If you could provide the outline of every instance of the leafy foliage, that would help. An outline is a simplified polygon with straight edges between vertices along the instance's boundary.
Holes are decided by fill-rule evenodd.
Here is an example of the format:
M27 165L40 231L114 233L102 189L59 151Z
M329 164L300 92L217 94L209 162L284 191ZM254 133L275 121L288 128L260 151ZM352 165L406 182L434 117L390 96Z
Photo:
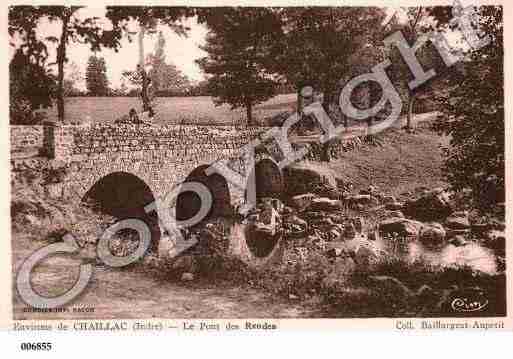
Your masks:
M106 66L104 58L95 56L90 56L88 61L88 65L86 71L86 85L89 95L96 96L104 96L108 95L109 90L107 77L106 74Z
M323 92L325 105L334 101L339 81L351 71L352 66L365 61L366 57L354 58L354 54L363 47L374 46L381 40L381 24L385 17L384 11L378 8L370 7L291 7L278 10L283 23L283 35L274 48L275 59L272 66L274 70L282 75L299 90L304 86L311 86Z
M210 76L208 80L208 88L214 97L216 104L229 103L233 108L246 107L248 125L252 123L252 110L253 106L270 98L275 94L276 80L267 70L266 64L269 60L271 55L271 46L281 31L281 25L278 17L268 8L212 8L202 13L199 19L206 23L210 31L207 36L206 44L203 48L209 55L197 61L202 70Z
M392 64L388 71L390 79L399 93L404 104L403 110L407 115L406 129L410 129L415 105L417 100L421 98L433 97L434 93L438 91L444 77L448 70L436 48L429 39L415 51L415 55L425 72L432 70L436 71L436 75L421 85L411 90L408 85L409 81L413 80L414 76L398 49L398 43L385 47L385 51ZM433 19L430 15L434 8L432 7L420 7L401 8L400 10L404 15L407 21L401 22L396 21L395 14L387 29L389 34L399 30L411 48L416 42L421 38L428 35L433 28L432 23Z
M439 94L438 99L443 114L435 124L435 128L440 132L450 136L450 148L445 149L445 170L452 185L457 189L471 188L477 204L485 206L504 200L505 176L504 120L503 45L503 17L502 6L484 6L478 8L480 26L483 32L490 37L490 44L478 50L470 50L459 71L452 73L446 84L447 90ZM438 17L440 27L445 25L444 18Z
M155 92L170 90L185 92L191 85L189 80L174 64L166 62L165 49L165 39L161 31L159 33L158 38L154 53L148 55L146 62L151 66L148 75L151 80L151 85Z
M156 27L159 23L169 27L176 33L180 35L185 35L189 29L182 22L183 19L194 15L194 10L188 7L138 6L107 6L106 17L112 21L115 29L122 31L128 38L131 42L133 33L129 29L129 24L130 20L136 20L139 24L147 29L151 32L156 32Z
M105 30L97 17L79 17L80 6L10 6L9 11L9 33L11 37L17 34L22 41L22 47L29 48L29 52L43 55L48 53L45 42L37 40L36 31L41 20L45 19L52 23L57 22L62 29L60 39L52 36L44 38L46 42L58 44L56 62L58 68L57 81L57 98L58 116L60 121L64 121L64 66L67 61L66 52L68 44L78 42L90 45L92 51L98 51L103 46L116 48L120 45L121 35L120 29Z
M25 53L22 49L18 49L14 55L9 66L10 80L9 84L10 96L9 110L10 108L10 124L31 124L37 122L38 118L33 112L41 107L46 108L51 107L53 98L55 91L55 78L41 64L35 57Z
M153 34L156 33L158 24L164 25L168 27L177 34L185 36L189 28L184 25L182 21L186 18L195 15L195 9L184 7L163 7L133 6L107 6L106 17L112 21L114 29L118 32L127 36L130 42L134 33L129 30L129 25L130 21L136 21L139 25L139 34L140 60L138 65L136 71L125 71L123 75L131 82L135 84L140 84L140 95L142 102L143 111L148 111L151 118L154 113L152 105L152 100L153 94L149 94L150 79L144 63L144 56L143 41L145 33Z

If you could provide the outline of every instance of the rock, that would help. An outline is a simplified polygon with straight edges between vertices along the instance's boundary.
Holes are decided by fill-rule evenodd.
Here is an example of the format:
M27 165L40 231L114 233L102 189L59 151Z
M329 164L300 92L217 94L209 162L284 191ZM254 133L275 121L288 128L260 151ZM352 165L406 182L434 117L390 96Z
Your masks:
M330 217L324 217L314 221L311 223L313 227L319 228L323 230L326 230L335 226L335 224Z
M427 245L435 245L433 246L439 245L443 243L446 236L446 232L442 225L438 223L434 222L425 224L420 231L419 238L422 244Z
M62 198L63 194L63 187L62 183L50 183L45 186L46 187L46 191L49 197L55 199Z
M192 273L188 272L183 272L185 273L182 273L181 277L181 281L193 281L194 279L194 275Z
M261 234L267 237L264 238L268 238L269 236L273 236L276 234L276 230L275 226L269 224L265 224L261 222L256 222L252 224L251 228L255 233L256 235Z
M291 207L287 206L284 206L282 212L283 215L291 215L294 211Z
M380 258L380 251L372 243L368 242L364 242L358 246L354 252L353 259L357 265L368 265L377 262Z
M41 221L35 216L31 214L25 214L24 217L26 222L30 225L37 226L41 226Z
M338 189L333 187L329 184L321 183L311 187L311 192L321 197L327 197L331 199L341 199L343 196L343 191L339 191Z
M497 219L491 219L489 223L492 229L495 229L500 231L504 231L506 226L504 221L501 221Z
M423 194L417 199L407 201L404 206L403 211L406 215L421 221L436 221L446 219L452 211L449 194L442 189L435 189L437 190L430 191Z
M267 120L269 125L273 127L281 127L283 124L293 113L288 111L283 111L273 116Z
M314 211L309 211L302 213L302 215L308 222L311 221L319 220L326 217L326 214L322 212Z
M505 240L506 236L504 231L495 230L491 230L486 233L486 239L493 240Z
M380 239L379 231L375 230L368 233L368 239L371 241L376 241Z
M282 217L274 207L270 201L265 203L259 203L257 206L257 215L252 214L246 218L243 222L248 225L248 230L252 231L254 236L258 236L260 235L264 238L271 238L283 230Z
M329 216L333 221L333 222L341 224L344 223L346 223L348 217L342 214L334 213L335 214L330 214Z
M468 244L468 242L464 237L460 235L455 235L449 242L449 243L457 247L459 247L464 246Z
M367 189L367 193L371 195L373 195L377 194L378 190L378 187L374 185L369 185L369 187Z
M341 256L343 252L343 249L338 247L335 247L331 248L326 252L326 256L330 258L335 258Z
M397 201L394 196L390 195L385 195L387 196L383 196L382 201L383 205L384 204L396 203Z
M302 163L289 166L284 169L284 177L286 185L285 187L287 192L292 195L312 192L314 188L321 184L325 184L333 188L337 188L337 183L332 170L324 166Z
M455 212L451 213L451 217L468 217L468 211L453 211Z
M438 299L438 297L435 292L433 288L431 286L424 284L419 288L415 294L420 300L433 300Z
M338 188L341 190L346 190L351 189L353 188L353 184L345 179L342 179L338 177L336 177L335 180L337 184L337 188Z
M395 210L393 211L389 211L385 212L386 217L391 218L405 218L404 214L399 210Z
M300 218L297 216L291 216L286 219L286 222L291 224L299 226L305 228L308 226L308 223L304 220Z
M301 210L308 207L316 197L316 195L312 193L306 193L308 194L304 194L293 196L290 201L292 206L297 209Z
M412 237L417 237L423 225L421 222L416 221L403 218L396 217L383 220L379 224L379 230L384 233L396 233L401 236Z
M485 234L484 245L489 248L493 250L496 254L505 256L506 242L506 237L504 231L495 230L491 230Z
M336 211L341 209L342 208L342 204L340 200L334 200L327 198L324 197L320 198L315 198L307 208L308 210L313 211Z
M370 194L360 194L356 195L353 195L348 197L347 199L350 203L359 204L368 204L372 203L372 198Z
M358 232L362 232L365 226L365 221L363 217L355 217L351 218L351 221L354 226L355 230Z
M344 225L344 234L343 232L344 239L349 240L351 240L355 238L357 233L356 229L352 221Z
M176 256L172 264L172 266L173 270L178 271L191 273L195 272L196 266L196 260L193 255L181 255L177 257Z
M275 209L278 213L282 213L285 206L284 205L279 199L270 197L264 197L259 200L261 202L257 205L260 207L271 207Z
M491 228L489 224L487 223L472 223L471 226L471 230L474 232L482 234L489 230Z
M258 221L253 222L253 226L255 231L273 235L277 233L281 226L281 217L277 209L282 208L280 205L281 201L278 200L274 201L269 200L258 204L258 208L260 211L258 217Z
M460 212L456 212L452 214L446 219L445 225L449 228L458 230L461 229L466 229L470 228L470 223L468 218L465 213Z
M340 239L341 235L341 234L337 228L331 228L333 229L329 230L328 235L330 241L336 241Z
M385 206L386 209L389 210L395 211L396 210L402 210L404 206L404 204L400 202L390 202L392 203L387 203Z
M470 229L454 229L446 228L446 238L452 238L458 235L467 236L469 235L470 231Z
M505 202L499 202L501 203L496 203L495 208L496 212L503 217L504 217L505 212L506 208Z
M252 213L245 218L245 222L247 222L249 223L258 221L260 216L259 215L258 213Z

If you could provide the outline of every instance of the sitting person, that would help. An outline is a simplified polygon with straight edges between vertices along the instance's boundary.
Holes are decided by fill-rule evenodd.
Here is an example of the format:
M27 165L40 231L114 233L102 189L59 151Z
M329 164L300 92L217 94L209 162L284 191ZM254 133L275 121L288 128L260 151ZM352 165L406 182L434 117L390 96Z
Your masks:
M147 125L150 125L154 119L155 113L152 107L149 107L147 111L145 111L140 114L141 118L141 123L143 123Z
M142 113L138 114L135 108L131 108L128 115L124 115L120 118L116 119L115 122L117 124L132 124L145 125L149 125L154 114L154 112L150 107L150 110Z
M140 124L144 122L140 120L135 109L133 107L129 112L129 119L131 124Z

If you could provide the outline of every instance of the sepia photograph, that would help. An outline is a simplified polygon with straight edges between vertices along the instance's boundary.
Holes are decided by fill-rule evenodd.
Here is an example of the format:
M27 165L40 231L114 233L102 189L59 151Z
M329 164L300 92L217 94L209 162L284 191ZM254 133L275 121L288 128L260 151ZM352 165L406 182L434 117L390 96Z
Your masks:
M126 320L167 319L241 319L241 329L276 329L276 320L394 318L394 329L503 329L507 314L506 234L505 125L503 5L473 5L457 0L448 5L372 6L211 6L25 5L9 5L7 21L9 92L10 266L12 315L17 331L45 321L72 320L74 331L125 330ZM149 321L131 329L160 329L164 322ZM196 323L196 329L219 330L219 322ZM187 329L187 322L176 322L178 328ZM400 318L418 318L415 323Z

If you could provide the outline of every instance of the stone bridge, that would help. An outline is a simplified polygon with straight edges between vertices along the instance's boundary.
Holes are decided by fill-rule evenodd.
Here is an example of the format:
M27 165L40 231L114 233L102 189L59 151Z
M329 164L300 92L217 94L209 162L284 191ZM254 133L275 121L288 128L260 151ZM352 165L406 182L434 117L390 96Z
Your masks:
M233 159L234 170L244 174L248 169L244 168L244 161L240 160L241 148L268 128L240 128L233 126L205 126L183 125L157 126L131 125L100 125L80 126L44 126L44 141L48 156L65 164L68 170L63 189L67 197L83 200L90 196L104 203L108 210L119 216L129 215L120 211L143 206L157 198L164 198L173 188L182 183L195 180L204 184L209 188L214 199L213 211L217 213L244 202L244 191L236 186L219 174L206 175L205 169L216 161L223 159ZM271 156L260 156L255 172L260 192L280 191L281 172ZM265 183L272 183L272 187L264 188Z
M163 199L180 184L193 181L202 183L207 187L214 200L208 216L213 217L231 215L237 206L245 202L245 191L218 173L207 175L204 171L217 160L230 159L230 168L244 176L254 169L257 197L281 197L284 190L283 174L277 163L282 157L281 151L273 140L266 141L256 149L254 168L245 168L241 148L258 138L271 128L262 127L177 125L159 126L95 124L85 126L71 125L11 126L11 156L15 165L19 153L31 151L33 158L49 157L52 167L63 171L57 183L48 185L53 196L77 203L92 201L101 211L119 219L136 217L145 220L153 230L154 244L158 243L163 234L161 226L156 225L158 218L155 212L147 213L143 208L157 199ZM201 205L199 197L194 192L183 192L177 197L175 205L177 220L188 219L198 212ZM307 143L294 143L294 148L312 145Z
M233 159L233 170L243 174L252 169L245 168L240 149L269 128L265 127L242 128L233 126L205 126L183 125L156 126L134 125L113 125L104 124L83 126L69 125L53 125L34 127L11 126L11 154L17 150L26 147L28 142L40 148L39 153L50 158L55 167L65 169L65 174L59 183L53 186L54 195L76 203L91 200L104 212L120 219L134 217L152 222L157 220L155 213L148 215L143 208L158 198L162 199L179 184L191 181L200 182L208 188L213 198L213 203L209 216L220 216L233 213L234 208L244 202L245 194L243 189L236 186L219 174L206 174L204 170L216 161L223 159ZM255 170L257 196L281 195L283 183L281 171L272 156L262 147L256 157ZM192 217L200 208L199 196L192 192L183 192L176 199L176 218L182 220ZM163 233L153 233L159 237Z

